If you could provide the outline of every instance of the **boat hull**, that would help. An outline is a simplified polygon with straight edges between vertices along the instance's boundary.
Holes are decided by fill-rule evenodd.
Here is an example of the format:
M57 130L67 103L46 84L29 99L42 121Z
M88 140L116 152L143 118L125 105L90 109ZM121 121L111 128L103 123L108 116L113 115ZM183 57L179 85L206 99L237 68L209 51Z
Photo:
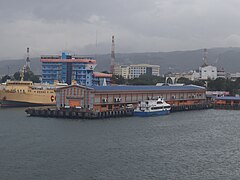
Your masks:
M167 115L170 113L170 110L164 110L160 111L153 111L155 112L151 111L152 112L146 111L148 112L144 111L134 111L134 116L146 117L150 116L154 116Z
M56 104L42 104L36 103L20 102L16 101L4 100L0 100L0 107L27 107L42 106L51 106Z
M4 90L0 90L0 107L22 107L41 106L45 106L54 105L56 104L55 97L55 93L35 93L29 94L26 89L26 93L22 93L10 92Z

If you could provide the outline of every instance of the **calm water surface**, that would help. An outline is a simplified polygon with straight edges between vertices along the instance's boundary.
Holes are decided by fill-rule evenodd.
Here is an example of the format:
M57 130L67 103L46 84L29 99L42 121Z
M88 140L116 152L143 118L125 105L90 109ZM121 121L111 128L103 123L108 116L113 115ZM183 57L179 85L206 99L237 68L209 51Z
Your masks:
M115 179L170 179L240 179L240 111L211 110L195 111L173 113L167 116L144 118L133 117L129 118L108 119L102 120L74 120L47 118L27 117L23 108L18 108L14 109L0 109L0 179L42 179L46 180L61 179L67 180L90 179L114 180Z

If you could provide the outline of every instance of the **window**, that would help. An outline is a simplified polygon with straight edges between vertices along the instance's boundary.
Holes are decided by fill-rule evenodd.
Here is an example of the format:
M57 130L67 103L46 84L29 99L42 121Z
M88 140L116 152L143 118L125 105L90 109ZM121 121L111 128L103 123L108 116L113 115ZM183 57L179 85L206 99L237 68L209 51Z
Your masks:
M158 109L162 109L162 107L152 107L151 109L153 110Z
M170 106L164 106L164 108L170 108Z

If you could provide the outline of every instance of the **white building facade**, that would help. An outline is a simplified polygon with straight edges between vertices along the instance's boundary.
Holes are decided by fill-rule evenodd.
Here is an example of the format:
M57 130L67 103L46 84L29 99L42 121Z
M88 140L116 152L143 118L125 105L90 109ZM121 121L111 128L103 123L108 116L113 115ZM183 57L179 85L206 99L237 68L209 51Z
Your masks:
M142 64L139 64L135 65L131 65L127 66L127 65L116 66L114 72L115 74L123 76L126 79L132 79L137 78L141 75L145 74L157 76L160 76L160 66L158 65Z
M239 77L240 79L240 72L235 72L237 73L231 73L230 76L231 80L234 81L238 79Z
M205 65L207 66L203 66L199 67L200 77L201 80L209 80L207 79L215 80L217 77L217 67L209 65Z

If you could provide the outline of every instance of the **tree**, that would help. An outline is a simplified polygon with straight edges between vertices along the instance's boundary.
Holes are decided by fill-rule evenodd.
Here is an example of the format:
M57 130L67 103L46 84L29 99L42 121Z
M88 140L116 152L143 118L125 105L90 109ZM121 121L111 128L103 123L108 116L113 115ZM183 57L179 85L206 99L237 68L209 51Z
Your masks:
M112 75L111 82L113 84L125 84L125 78L124 80L123 76L119 75Z
M24 80L27 81L31 81L35 83L40 83L41 81L40 82L40 78L37 74L36 76L32 71L28 71L24 73ZM13 79L18 81L21 80L21 74L19 71L15 73L14 72Z
M209 80L208 84L208 88L209 90L220 91L225 91L227 88L228 87L226 79L222 78L218 78L214 80Z
M24 73L24 80L29 81L33 81L35 83L40 83L40 81L39 76L35 75L34 74L32 71L28 71Z
M235 88L240 89L240 78L237 78L235 82L234 81Z
M14 72L13 78L16 80L20 80L21 79L20 76L20 72L19 71L15 73Z
M197 80L199 81L192 81L192 84L195 85L204 87L205 85L205 81L201 80Z
M128 80L127 84L132 85L156 85L158 83L164 83L165 79L164 77L155 76L146 74L142 74L144 75L140 75L139 78L131 79Z
M1 83L5 83L8 79L10 79L12 78L8 75L6 75L2 77L1 82Z
M180 83L188 85L194 83L192 81L187 78L183 77L180 77L177 81L177 83Z

